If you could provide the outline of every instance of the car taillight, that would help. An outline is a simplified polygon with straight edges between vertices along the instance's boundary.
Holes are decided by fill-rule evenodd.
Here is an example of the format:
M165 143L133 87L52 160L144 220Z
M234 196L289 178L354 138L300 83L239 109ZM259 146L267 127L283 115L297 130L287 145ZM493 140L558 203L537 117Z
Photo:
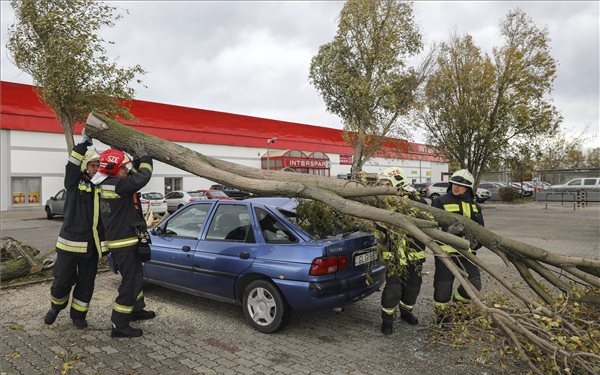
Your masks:
M312 263L310 268L309 275L312 276L324 275L340 271L347 266L347 258L344 256L331 256L329 257L315 258Z

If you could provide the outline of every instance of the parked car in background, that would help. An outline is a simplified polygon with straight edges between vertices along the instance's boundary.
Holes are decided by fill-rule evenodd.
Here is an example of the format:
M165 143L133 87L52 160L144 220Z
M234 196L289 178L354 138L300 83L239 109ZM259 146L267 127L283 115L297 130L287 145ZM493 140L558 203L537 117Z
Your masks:
M576 190L581 189L596 188L600 188L600 178L588 177L583 178L577 178L570 180L564 184L554 185L547 188L553 190L564 190L571 189Z
M433 199L437 198L442 195L446 193L448 188L450 184L449 182L437 182L427 186L426 191L426 197ZM475 193L477 202L482 203L490 199L491 195L490 191L479 187Z
M411 185L418 191L421 196L425 196L426 194L426 189L428 185L427 183L415 183Z
M167 204L167 212L171 213L191 202L198 200L205 200L209 198L195 191L180 191L172 191L168 193L165 197Z
M212 190L208 189L210 190L197 190L198 193L204 196L208 199L218 199L233 200L234 198L229 196L225 193L223 191L217 190Z
M533 196L534 192L534 188L527 184L522 182L514 182L510 185L518 190L521 197L529 197Z
M536 191L544 190L552 186L550 183L542 181L523 181L530 186Z
M64 207L66 195L66 190L62 189L52 197L46 201L45 206L45 210L48 220L52 220L54 216L59 215L63 216L64 212Z
M228 196L238 200L243 199L245 199L253 196L254 194L221 184L215 184L210 186L210 190L219 190L223 192L228 195Z
M489 200L500 200L500 198L499 191L501 187L504 187L504 184L493 182L492 182L483 181L479 183L478 187L489 191L491 195Z
M385 266L380 260L375 236L371 233L357 232L321 239L313 237L294 224L277 207L251 200L198 200L189 204L165 219L150 231L151 241L151 260L143 264L145 281L192 294L241 305L247 321L257 330L263 333L274 332L288 324L292 311L329 310L353 303L370 295L381 287L385 279ZM281 202L291 208L289 202Z
M166 214L168 209L167 202L163 194L159 192L140 192L140 204L142 208L143 213L146 214L150 209L153 213L160 214Z

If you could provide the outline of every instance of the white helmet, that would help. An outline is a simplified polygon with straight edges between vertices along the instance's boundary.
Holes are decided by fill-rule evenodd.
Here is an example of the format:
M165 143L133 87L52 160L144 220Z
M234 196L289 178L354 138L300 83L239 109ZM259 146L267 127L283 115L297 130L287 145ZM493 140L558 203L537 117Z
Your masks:
M410 187L410 182L403 172L399 167L390 167L383 170L378 176L378 183L381 184L388 181L390 182L392 186L403 189L407 191L414 191L414 188Z
M474 177L467 169L462 169L457 171L451 176L449 180L450 184L447 190L448 193L450 193L452 189L452 184L460 185L466 187L470 191L471 195L475 196L473 189L474 181Z
M99 154L96 151L92 150L88 150L85 154L82 160L81 167L81 171L84 172L87 170L87 166L89 162L91 162L95 161L99 162L100 158Z

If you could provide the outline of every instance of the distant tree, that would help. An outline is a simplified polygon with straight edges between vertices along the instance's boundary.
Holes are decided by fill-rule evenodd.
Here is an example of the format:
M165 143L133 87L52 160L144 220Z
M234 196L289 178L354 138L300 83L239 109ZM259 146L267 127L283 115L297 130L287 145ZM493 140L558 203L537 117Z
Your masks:
M587 152L586 157L586 166L589 167L596 168L600 168L600 147L599 147L591 149Z
M321 94L329 111L340 116L344 122L345 139L355 150L352 168L353 177L361 170L363 165L380 147L383 137L390 135L399 136L405 134L397 123L398 117L408 112L414 102L414 92L422 77L414 69L407 67L406 58L418 54L422 48L421 35L414 21L412 3L393 0L349 0L344 6L340 14L337 34L332 41L321 46L311 62L309 79Z
M144 74L144 70L138 65L131 68L120 68L105 56L104 41L97 33L102 27L112 27L121 16L115 14L115 8L95 0L11 0L11 5L15 12L17 22L9 27L8 49L16 66L31 75L39 96L54 112L63 128L69 153L74 144L73 133L75 123L83 121L92 110L111 115L118 115L124 118L133 118L121 100L132 100L135 91L127 85L138 75Z
M448 42L441 44L433 71L425 85L422 111L419 118L427 133L428 143L450 160L455 160L474 174L477 181L487 165L494 162L509 150L512 143L524 140L539 134L545 134L557 128L561 119L556 109L546 97L551 91L556 72L556 62L550 53L548 32L536 26L524 12L516 10L509 12L500 25L500 30L505 42L503 46L493 49L492 57L484 53L475 45L471 36L452 36Z
M536 168L541 170L558 169L571 168L572 166L568 161L569 155L581 149L584 140L583 133L576 136L567 137L562 131L558 130L548 137L546 136L535 137L529 140L530 148L537 150L536 161Z

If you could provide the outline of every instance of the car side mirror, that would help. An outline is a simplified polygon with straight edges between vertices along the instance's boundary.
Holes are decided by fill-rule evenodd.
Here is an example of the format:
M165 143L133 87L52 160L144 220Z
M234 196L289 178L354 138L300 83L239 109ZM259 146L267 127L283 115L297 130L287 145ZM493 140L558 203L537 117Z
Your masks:
M153 234L156 235L161 236L164 232L162 227L156 227L152 229Z

